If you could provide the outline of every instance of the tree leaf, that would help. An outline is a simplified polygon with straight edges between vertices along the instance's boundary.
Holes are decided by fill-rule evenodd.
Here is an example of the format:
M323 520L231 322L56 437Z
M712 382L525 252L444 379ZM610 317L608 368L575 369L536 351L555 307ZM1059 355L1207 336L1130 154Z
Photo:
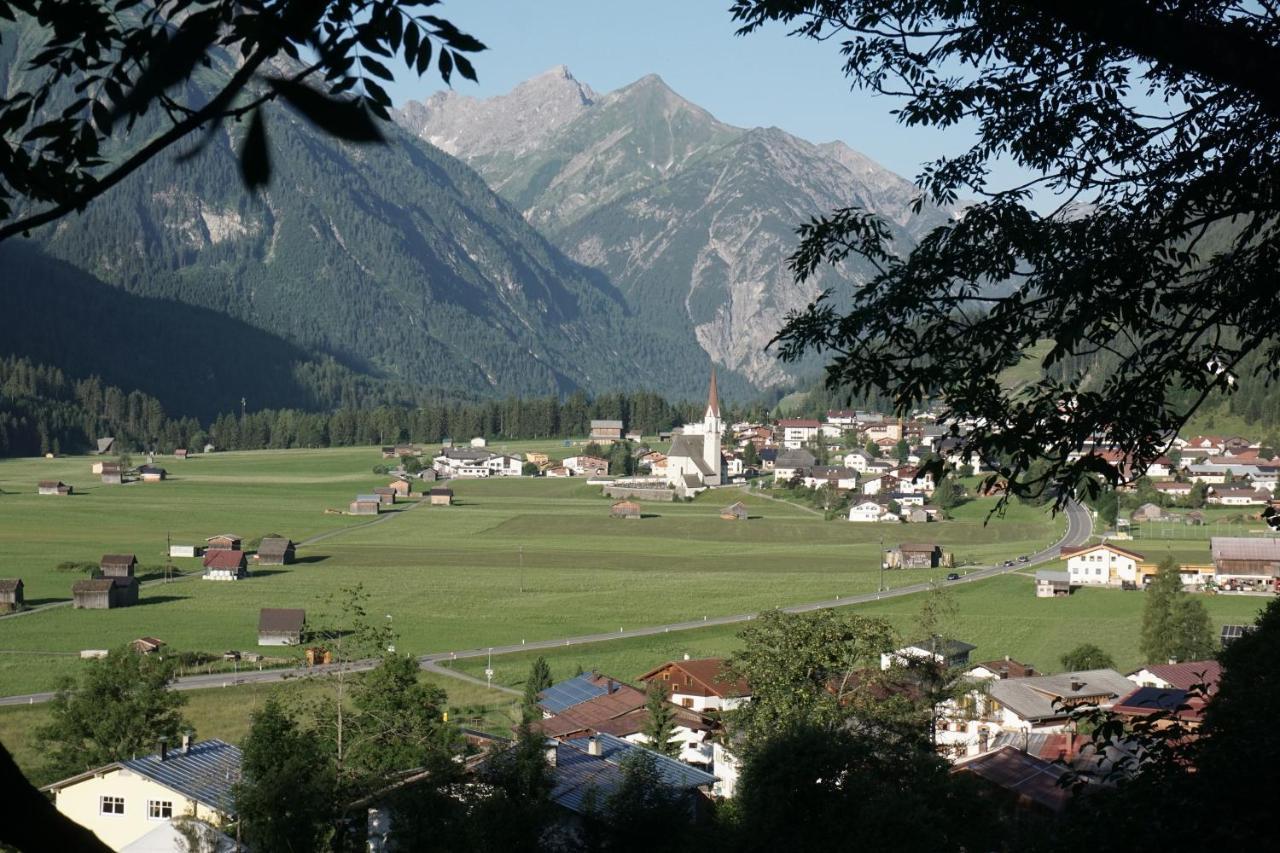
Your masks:
M296 81L283 78L268 77L267 81L271 88L313 124L332 135L347 141L360 143L385 141L381 132L373 120L358 102L329 96Z
M442 48L440 52L438 64L438 70L444 82L449 83L453 68L452 57L447 49Z
M247 187L252 190L265 186L270 182L271 166L264 121L261 107L254 110L248 131L241 149L240 165L242 178Z

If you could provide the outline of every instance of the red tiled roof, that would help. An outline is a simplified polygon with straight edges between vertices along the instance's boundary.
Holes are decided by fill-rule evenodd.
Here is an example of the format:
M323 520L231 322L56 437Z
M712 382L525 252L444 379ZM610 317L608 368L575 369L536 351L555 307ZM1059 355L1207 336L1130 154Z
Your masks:
M674 668L690 676L711 694L724 698L750 696L750 687L745 679L729 679L724 658L704 658L699 659L670 661L640 676L639 680L647 681L668 667Z
M241 551L223 549L207 550L202 561L205 568L228 569L236 569L244 566L246 562L245 554Z
M1123 548L1117 546L1109 543L1097 543L1097 544L1078 546L1065 546L1060 549L1060 554L1063 558L1099 549L1108 549L1128 556L1138 560L1142 560L1146 559L1143 554Z
M1210 694L1216 692L1222 671L1221 664L1215 660L1204 660L1167 664L1152 664L1142 668L1168 683L1175 688L1188 691L1193 685L1200 683L1208 684Z

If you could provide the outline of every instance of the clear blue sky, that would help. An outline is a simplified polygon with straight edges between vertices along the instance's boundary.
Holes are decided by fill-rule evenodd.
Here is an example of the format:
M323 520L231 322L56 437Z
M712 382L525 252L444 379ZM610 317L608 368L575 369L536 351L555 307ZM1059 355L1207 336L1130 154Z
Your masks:
M480 98L506 92L522 81L558 64L565 64L578 79L600 92L610 91L652 72L661 76L673 90L737 127L775 126L817 143L839 139L905 177L915 178L922 164L942 154L962 152L970 139L965 132L900 127L890 113L896 101L851 90L842 73L838 44L787 36L782 27L739 38L725 0L654 0L624 3L613 0L448 0L432 10L481 40L490 49L474 57L480 84L454 77L455 91ZM390 94L398 105L408 99L420 100L443 86L433 70L420 79L404 70Z

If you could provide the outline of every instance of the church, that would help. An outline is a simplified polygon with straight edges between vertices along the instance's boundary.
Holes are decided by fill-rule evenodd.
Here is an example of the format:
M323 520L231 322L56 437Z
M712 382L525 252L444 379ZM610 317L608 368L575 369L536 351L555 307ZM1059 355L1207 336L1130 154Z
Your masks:
M720 485L723 481L723 463L721 450L724 428L720 413L716 375L714 365L711 374L707 406L702 423L686 424L674 438L667 454L667 482L682 496L692 496L708 487Z

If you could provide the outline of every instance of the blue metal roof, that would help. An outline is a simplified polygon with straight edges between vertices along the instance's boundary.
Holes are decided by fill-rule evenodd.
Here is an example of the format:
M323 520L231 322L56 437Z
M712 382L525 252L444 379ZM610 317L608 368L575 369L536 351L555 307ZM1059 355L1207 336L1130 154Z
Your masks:
M605 694L609 691L605 686L596 684L592 681L597 675L593 672L586 672L571 679L557 683L539 693L539 705L551 714L558 714L566 709Z
M612 764L619 765L634 751L649 753L654 757L656 769L665 782L671 786L686 789L707 785L712 785L717 781L714 775L672 758L665 756L642 745L633 743L606 733L596 734L599 742L601 758ZM590 737L585 736L568 740L568 744L585 752L589 747Z
M188 752L171 750L163 762L158 754L119 762L121 766L148 778L206 806L228 815L235 814L233 787L240 780L241 752L237 747L217 738L193 743Z
M619 767L600 758L566 745L556 743L556 766L551 769L552 781L551 800L567 809L583 815L593 809L603 809L608 798L623 782L623 774Z

